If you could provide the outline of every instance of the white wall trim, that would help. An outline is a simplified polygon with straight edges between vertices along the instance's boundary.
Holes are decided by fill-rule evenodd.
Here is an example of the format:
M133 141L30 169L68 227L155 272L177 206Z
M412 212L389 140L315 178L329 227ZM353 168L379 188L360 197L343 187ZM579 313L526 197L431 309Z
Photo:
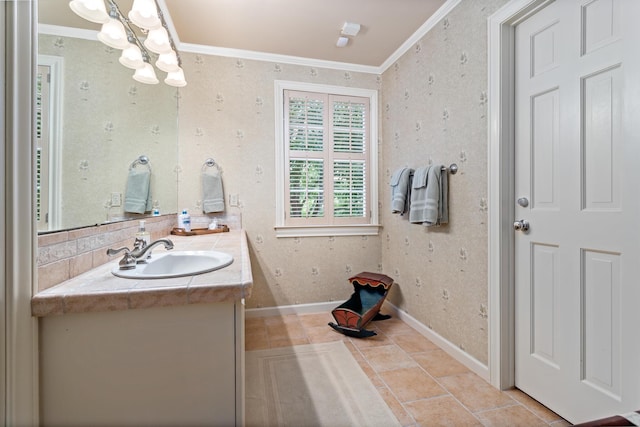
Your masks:
M514 127L514 51L515 25L530 14L554 0L512 0L492 15L488 20L488 107L489 115L488 138L489 142L488 155L488 219L489 349L489 368L491 385L504 390L515 385L515 323L513 235L514 207Z
M38 24L38 33L43 34L57 36L72 37L85 40L98 41L97 37L98 31L93 30L83 29L61 26L52 25L46 24Z
M36 224L34 212L35 195L33 191L34 177L35 147L32 141L34 130L33 104L36 67L37 34L36 29L36 3L28 1L0 2L3 13L4 42L2 46L5 84L2 100L5 113L4 134L4 163L5 177L12 177L3 182L3 204L4 268L3 272L4 292L0 297L4 311L4 374L4 410L3 425L18 426L39 425L38 374L38 339L37 320L31 316L31 298L35 289L36 260Z
M178 49L182 52L198 53L202 54L234 58L238 58L245 59L278 63L340 70L365 73L380 75L381 71L380 67L332 61L323 60L285 55L267 53L247 50L235 49L186 43L181 43Z
M400 309L386 300L383 306L399 318L435 344L459 362L478 375L489 382L489 370L488 366L484 364L466 352L462 350L457 346L420 322L406 312Z
M64 58L59 56L45 55L38 55L38 64L50 66L51 89L49 111L51 112L50 119L49 162L49 216L48 221L49 225L49 229L61 229L61 206L62 168L61 164L62 158L63 130L64 104L62 98L64 91Z
M379 73L381 74L385 71L402 56L416 43L432 29L436 26L438 22L453 10L462 0L447 0L433 15L390 56L380 67Z
M385 301L384 308L403 321L435 344L455 359L472 371L488 381L489 379L489 371L488 366L477 360L443 337L424 325L404 311L387 301ZM342 303L333 301L329 302L291 305L249 309L245 311L246 318L256 318L272 316L276 316L324 313L329 313Z
M281 315L302 314L312 314L325 312L329 313L342 302L334 302L313 303L270 307L247 309L245 311L245 318L255 318Z

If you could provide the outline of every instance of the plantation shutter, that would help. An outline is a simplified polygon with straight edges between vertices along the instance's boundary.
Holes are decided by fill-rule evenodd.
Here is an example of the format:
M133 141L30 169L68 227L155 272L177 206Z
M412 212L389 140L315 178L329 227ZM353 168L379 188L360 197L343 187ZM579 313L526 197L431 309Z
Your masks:
M331 225L363 223L363 218L368 217L367 176L367 157L369 100L365 98L285 90L286 163L288 167L286 175L286 224L291 225Z
M38 230L48 230L49 189L49 110L47 107L49 103L50 83L49 78L50 74L48 66L39 65L36 77L36 107L35 112L36 130L36 197L36 220Z

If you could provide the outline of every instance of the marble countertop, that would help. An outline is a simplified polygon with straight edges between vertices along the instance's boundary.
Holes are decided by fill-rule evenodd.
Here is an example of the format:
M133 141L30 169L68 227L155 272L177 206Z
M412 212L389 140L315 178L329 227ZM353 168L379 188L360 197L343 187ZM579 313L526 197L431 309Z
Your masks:
M253 283L246 236L244 230L233 230L228 232L193 236L168 236L174 243L174 250L215 250L231 254L235 260L230 266L208 273L191 276L163 279L141 280L115 277L111 272L118 264L121 257L117 255L112 261L34 295L31 302L32 315L39 317L72 313L83 313L97 311L110 311L193 304L198 303L231 302L250 297ZM158 253L166 251L160 244L152 253Z

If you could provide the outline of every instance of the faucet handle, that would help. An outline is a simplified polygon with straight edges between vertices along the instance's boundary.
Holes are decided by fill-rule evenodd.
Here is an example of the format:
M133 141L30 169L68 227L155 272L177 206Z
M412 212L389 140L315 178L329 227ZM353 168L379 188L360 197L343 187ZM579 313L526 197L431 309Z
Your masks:
M131 254L130 248L124 247L116 249L107 249L107 255L112 256L124 251L125 253L124 257L120 260L119 264L119 268L122 270L134 269L136 266L136 260Z

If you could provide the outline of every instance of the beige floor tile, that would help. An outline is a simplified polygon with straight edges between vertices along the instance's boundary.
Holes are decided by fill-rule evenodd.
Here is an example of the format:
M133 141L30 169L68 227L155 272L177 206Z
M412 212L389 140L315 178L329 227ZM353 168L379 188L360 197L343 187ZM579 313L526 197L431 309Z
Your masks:
M387 346L393 344L393 342L387 336L383 334L379 334L371 337L363 338L357 338L353 337L349 340L354 343L357 347L362 349L367 348L383 346Z
M437 378L442 377L466 373L470 372L469 369L457 361L443 350L441 349L435 349L428 352L412 354L411 357L431 375Z
M438 349L438 347L432 342L419 333L414 331L406 333L392 335L391 339L405 351L408 353L417 353L432 350Z
M532 427L545 426L549 425L522 405L508 407L476 413L476 415L486 427Z
M395 416L403 427L412 426L416 423L412 416L396 398L386 387L379 387L378 391L385 401Z
M346 346L363 371L367 376L376 388L385 386L381 379L377 373L365 359L361 352L348 340L344 342Z
M364 357L374 370L379 373L383 371L397 369L414 367L418 366L416 362L411 359L402 349L395 345L388 345L390 346L385 346L365 348L360 349Z
M269 341L267 335L252 334L254 335L245 335L245 350L247 351L265 349L269 348Z
M298 322L289 322L285 323L267 324L267 332L270 340L277 340L287 338L299 338L306 337L305 330L303 326Z
M439 378L438 381L453 395L472 412L503 407L517 404L517 402L510 398L509 395L495 388L477 375L473 373L463 374Z
M272 316L264 317L265 322L268 326L275 325L279 325L285 323L299 323L299 319L297 315L296 314L292 314L290 315L276 316Z
M384 371L379 374L382 379L397 398L402 402L406 402L433 397L446 394L448 393L419 367Z
M454 399L448 396L416 401L405 404L405 406L416 420L419 426L431 427L440 426L460 427L471 426L482 426L481 422L462 406Z
M531 397L520 390L516 389L512 389L505 392L514 399L522 404L526 407L532 412L543 420L548 423L555 421L562 420L560 416L543 405Z
M335 331L328 326L314 326L305 328L306 335L311 343L318 343L338 341L348 341L347 337L342 334Z
M373 322L370 323L373 325L379 330L388 335L392 335L400 333L404 333L415 332L415 330L408 325L397 317L393 317L389 319Z
M329 328L328 323L331 322L335 322L332 315L328 312L329 313L306 314L302 314L298 316L300 322L305 328L314 327L318 327L322 326L328 328Z
M291 346L310 344L309 340L305 337L280 337L276 339L269 339L269 344L270 348L275 348Z

